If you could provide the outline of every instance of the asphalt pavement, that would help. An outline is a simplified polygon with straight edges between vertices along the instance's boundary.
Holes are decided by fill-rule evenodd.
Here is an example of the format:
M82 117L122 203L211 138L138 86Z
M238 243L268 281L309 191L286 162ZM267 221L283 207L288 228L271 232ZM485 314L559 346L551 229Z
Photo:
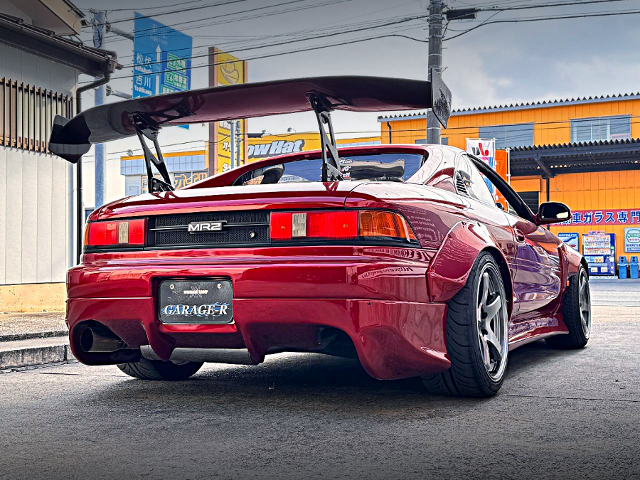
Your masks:
M640 477L640 282L593 282L594 326L589 347L579 351L553 351L540 341L512 352L506 383L496 397L487 400L439 398L425 394L417 380L382 382L369 378L357 362L318 355L284 354L273 356L258 367L207 365L190 381L175 383L148 382L130 379L114 367L89 367L76 363L30 369L0 374L0 479L231 478L348 478L359 479L450 478L623 479Z

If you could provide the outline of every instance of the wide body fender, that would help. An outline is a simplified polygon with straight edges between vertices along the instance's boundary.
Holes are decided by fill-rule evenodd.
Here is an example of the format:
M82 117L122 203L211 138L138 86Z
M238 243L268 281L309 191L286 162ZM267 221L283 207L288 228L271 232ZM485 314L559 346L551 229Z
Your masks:
M447 234L442 244L433 259L427 273L427 279L430 298L431 302L447 302L453 298L466 283L473 265L481 252L488 251L495 257L503 274L509 307L509 313L512 309L512 281L506 258L486 227L477 223L466 221L460 221Z
M582 254L564 244L561 248L563 254L566 259L567 263L567 278L563 279L566 281L572 276L577 274L580 266L583 265L588 275L589 271L588 265Z

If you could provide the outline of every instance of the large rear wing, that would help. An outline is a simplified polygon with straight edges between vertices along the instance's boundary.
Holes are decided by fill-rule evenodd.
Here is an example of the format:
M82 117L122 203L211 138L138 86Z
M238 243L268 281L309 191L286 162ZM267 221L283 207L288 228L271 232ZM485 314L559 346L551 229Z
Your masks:
M325 111L340 110L359 112L375 112L432 108L440 122L446 127L451 108L451 94L438 75L434 70L431 82L393 78L349 76L307 78L215 87L141 98L103 105L86 110L70 120L57 116L54 122L49 147L51 152L73 163L77 162L90 148L91 144L105 142L135 135L142 131L157 131L164 126L220 121L319 110Z

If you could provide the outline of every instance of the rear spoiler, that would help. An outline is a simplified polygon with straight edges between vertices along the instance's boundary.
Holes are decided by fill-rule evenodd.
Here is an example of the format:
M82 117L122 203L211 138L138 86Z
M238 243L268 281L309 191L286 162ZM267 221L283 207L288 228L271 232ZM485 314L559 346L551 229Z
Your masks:
M49 144L50 151L74 164L90 149L91 144L100 143L144 133L156 132L164 126L229 120L319 110L326 112L337 110L360 112L373 112L432 108L441 124L446 127L451 110L451 93L437 73L432 71L432 82L392 78L352 76L321 77L297 79L214 87L129 100L103 105L86 110L70 120L60 116L55 117Z

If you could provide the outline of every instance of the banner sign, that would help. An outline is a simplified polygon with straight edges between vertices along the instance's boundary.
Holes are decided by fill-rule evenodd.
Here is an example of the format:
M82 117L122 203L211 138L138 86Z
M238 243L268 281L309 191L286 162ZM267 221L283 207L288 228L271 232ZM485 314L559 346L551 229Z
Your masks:
M495 139L472 139L466 138L466 151L482 160L493 169L496 170L496 143ZM494 194L495 190L493 185L486 177L484 180L492 194Z
M640 228L625 228L625 240L624 244L626 253L640 253Z
M595 226L600 225L631 225L640 224L640 209L610 209L606 210L598 210L576 211L572 212L571 220L557 224L560 225Z
M491 168L495 169L495 151L496 153L495 144L496 146L495 139L472 139L466 138L466 151L479 158L489 165Z
M192 37L139 13L135 11L134 28L133 98L137 98L166 93L170 93L189 90L191 85L191 71Z

